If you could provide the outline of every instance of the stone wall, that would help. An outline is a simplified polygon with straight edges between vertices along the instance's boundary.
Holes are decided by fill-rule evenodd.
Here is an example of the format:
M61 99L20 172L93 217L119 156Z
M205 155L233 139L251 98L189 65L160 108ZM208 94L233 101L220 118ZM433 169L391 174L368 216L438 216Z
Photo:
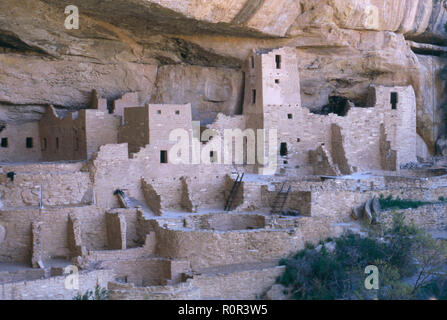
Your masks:
M93 201L92 196L92 183L88 172L53 172L49 170L42 172L37 171L35 172L15 172L14 181L12 181L6 176L6 172L0 175L0 207L10 208L32 206L38 206L40 201L40 193L42 193L42 205L48 207L55 206L85 204L89 204Z
M413 222L417 226L426 230L431 231L440 231L445 232L447 229L447 205L443 204L434 204L432 205L427 205L414 209L396 210L404 213L405 217L405 221L408 223ZM381 217L386 225L390 226L392 222L393 210L382 211Z
M41 148L39 134L39 126L37 122L30 122L18 125L8 124L1 130L2 126L0 123L0 162L25 162L41 160ZM32 139L31 144L27 146L27 139Z
M85 160L91 157L92 154L98 150L99 146L110 143L117 143L118 126L120 125L121 118L96 109L84 109L74 113L70 113L64 117L59 116L54 108L50 106L45 114L42 118L39 124L40 129L39 133L40 135L43 159L47 161L64 160Z
M42 258L44 262L49 259L54 258L67 258L71 256L67 235L69 215L76 217L80 220L82 232L82 244L89 250L94 250L105 249L108 247L105 214L104 210L91 206L86 206L82 207L52 208L42 209L39 213L39 209L30 209L0 210L0 224L6 229L6 236L0 247L0 262L17 262L31 264L32 244L32 237L31 226L33 222L38 221L42 222L41 237Z
M36 280L40 279L45 278L45 270L43 269L27 269L17 270L12 269L5 271L0 271L0 285L3 284L10 283L27 281Z
M234 264L248 262L258 262L269 261L286 256L302 247L301 237L299 233L282 230L267 230L229 231L225 232L219 231L194 231L172 230L161 228L156 230L157 238L157 247L156 252L159 256L183 260L186 259L190 261L193 269L197 270L208 267L230 264Z
M229 272L223 272L215 274L207 274L195 275L192 280L192 284L200 289L200 299L247 300L251 300L260 299L276 281L277 278L283 273L285 268L277 266L279 267L261 268L263 267L250 270Z
M234 230L260 229L265 227L265 216L261 215L253 214L240 214L218 213L213 214L193 215L189 216L184 219L184 223L185 227L197 230L203 229L210 230L229 231Z
M127 150L127 144L102 146L90 163L91 176L94 182L94 188L98 206L106 208L114 208L119 207L119 203L113 192L118 189L125 191L127 195L134 198L143 203L146 199L143 190L143 178L160 196L165 210L180 210L182 205L182 192L183 187L182 177L189 177L187 184L189 192L194 194L197 202L203 208L223 207L224 203L225 177L226 166L212 165L173 164L169 163L159 164L159 155L157 151L154 160L154 153L146 148L135 154L129 160Z
M109 283L110 295L110 300L196 300L200 299L200 289L192 285L191 281L174 285L142 287L137 287L132 284L125 284L114 282Z
M79 290L65 289L65 283L66 277L62 276L54 277L47 279L1 284L0 285L0 300L72 300L78 293L83 294L88 290L94 290L97 284L98 285L103 288L107 288L108 282L114 280L114 275L112 271L108 270L94 270L96 271L82 272L79 273Z

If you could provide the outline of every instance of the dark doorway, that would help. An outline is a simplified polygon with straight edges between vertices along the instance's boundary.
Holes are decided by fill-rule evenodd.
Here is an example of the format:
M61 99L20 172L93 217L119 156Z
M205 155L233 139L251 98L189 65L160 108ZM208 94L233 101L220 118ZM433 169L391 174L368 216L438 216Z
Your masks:
M395 110L397 109L398 99L398 93L396 92L391 92L390 102L392 106L392 109Z
M168 163L168 155L166 150L161 150L160 153L160 163Z
M286 156L288 154L287 143L283 142L282 144L281 142L280 149L280 156Z
M115 107L114 106L114 100L110 99L107 99L107 107L109 114L113 114L114 112Z
M2 138L1 141L1 147L3 148L7 148L8 146L8 138Z

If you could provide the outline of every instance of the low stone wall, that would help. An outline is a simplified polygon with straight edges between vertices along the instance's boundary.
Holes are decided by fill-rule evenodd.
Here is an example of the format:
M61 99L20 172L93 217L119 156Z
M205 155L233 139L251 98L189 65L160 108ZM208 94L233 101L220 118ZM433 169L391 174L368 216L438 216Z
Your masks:
M426 230L435 231L447 231L447 204L436 204L432 205L427 205L414 209L396 210L391 210L383 211L381 215L382 220L386 225L390 226L392 222L393 213L397 211L405 213L405 221L409 223L410 222L414 222L417 226L422 228Z
M89 272L79 272L79 290L74 290L66 289L65 284L66 276L60 276L39 280L10 283L0 285L0 300L72 300L78 293L83 294L88 290L93 290L97 284L102 288L106 288L109 281L115 280L113 271L107 270L97 270Z
M195 231L171 230L160 227L157 231L157 240L156 253L163 257L174 259L189 260L193 269L197 269L215 266L231 264L268 261L281 258L303 247L302 236L300 232L295 230L266 230L266 229L243 231Z
M114 282L109 282L110 298L112 300L196 300L200 299L200 289L192 285L191 281L190 281L174 285L142 287L137 287L132 284L125 284Z
M249 300L260 299L271 287L279 276L284 272L285 268L282 266L276 266L278 267L273 267L256 270L248 270L236 272L210 275L205 274L194 276L192 280L192 284L200 289L200 295L201 299L215 299L240 300Z
M71 215L78 217L81 223L82 239L82 243L89 250L98 250L107 249L107 238L105 218L105 210L92 206L84 206L82 207L74 207L46 208L42 209L40 214L38 209L4 210L0 210L0 225L6 230L4 239L0 244L0 262L11 262L30 263L32 239L31 238L31 224L36 221L40 221L43 223L41 233L42 256L43 260L56 257L66 257L70 255L67 236L68 224L68 216Z
M265 227L265 216L261 215L253 214L237 214L220 213L216 214L195 215L189 216L184 219L185 223L185 227L197 230L203 229L212 230L217 230L224 231L235 230L258 229Z
M30 268L28 269L12 271L0 271L0 284L2 284L23 281L27 281L40 279L45 277L45 270L43 269L32 269Z

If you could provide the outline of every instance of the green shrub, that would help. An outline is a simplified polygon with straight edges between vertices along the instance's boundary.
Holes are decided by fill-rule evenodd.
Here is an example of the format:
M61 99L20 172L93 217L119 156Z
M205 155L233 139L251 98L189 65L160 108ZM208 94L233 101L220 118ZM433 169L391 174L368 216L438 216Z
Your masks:
M417 208L426 205L431 204L431 202L413 200L405 199L401 199L397 196L394 200L392 194L385 198L382 194L379 199L380 204L382 209L384 210L391 209L404 209Z
M88 290L83 294L79 294L74 297L73 296L73 300L108 300L109 298L109 292L106 288L102 288L98 285L97 284L93 292L93 290Z
M345 234L335 240L335 250L329 252L323 244L320 250L308 244L291 258L281 260L281 265L285 266L285 272L276 280L291 292L293 298L309 300L356 299L412 299L424 295L432 295L439 299L444 299L447 291L447 283L439 287L437 282L430 283L433 274L437 276L446 270L447 262L447 250L445 244L435 241L421 229L410 223L406 223L402 213L394 213L392 227L385 231L383 239L373 235L365 238L354 234ZM379 290L373 291L366 290L364 286L364 270L367 265L376 265L379 269ZM415 275L417 279L413 284L405 280Z
M444 277L435 277L435 278L422 287L418 294L418 298L421 299L429 299L434 298L440 300L447 300L447 279Z

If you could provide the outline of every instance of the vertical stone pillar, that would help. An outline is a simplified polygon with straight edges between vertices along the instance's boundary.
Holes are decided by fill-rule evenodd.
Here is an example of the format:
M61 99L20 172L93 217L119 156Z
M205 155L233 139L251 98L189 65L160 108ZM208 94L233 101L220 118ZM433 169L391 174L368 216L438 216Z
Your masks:
M72 257L82 256L86 255L86 248L82 244L82 233L81 224L80 220L76 217L70 215L68 219L67 228L67 239L68 243L67 243L70 253Z
M42 240L41 235L43 222L33 222L32 225L32 256L31 263L33 268L39 268L43 269L44 265L42 259Z
M126 230L127 226L124 214L120 213L116 213L106 212L106 219L107 233L108 245L109 249L114 250L122 250L126 249L127 245L126 240Z

